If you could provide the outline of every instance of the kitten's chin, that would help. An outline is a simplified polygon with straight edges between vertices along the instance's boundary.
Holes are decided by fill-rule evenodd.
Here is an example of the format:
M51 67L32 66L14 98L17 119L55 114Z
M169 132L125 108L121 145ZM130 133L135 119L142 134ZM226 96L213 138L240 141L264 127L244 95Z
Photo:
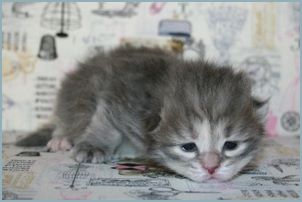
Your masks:
M220 182L226 182L232 180L234 177L235 179L236 174L223 174L225 175L218 174L214 174L213 176L213 180L214 179Z
M192 180L192 181L205 183L206 182L212 181L213 180L219 182L224 182L232 180L236 175L217 175L213 174L215 175L208 175L192 177L185 176L188 178Z
M207 174L196 175L194 174L188 174L186 175L182 175L187 178L188 178L193 181L198 182L207 182L210 178L211 180L211 176Z
M212 175L205 174L203 175L185 175L183 176L186 177L192 180L192 181L199 182L207 182L213 180L219 182L224 182L229 181L236 177L236 172L235 174L231 173L227 174L217 174L219 173Z

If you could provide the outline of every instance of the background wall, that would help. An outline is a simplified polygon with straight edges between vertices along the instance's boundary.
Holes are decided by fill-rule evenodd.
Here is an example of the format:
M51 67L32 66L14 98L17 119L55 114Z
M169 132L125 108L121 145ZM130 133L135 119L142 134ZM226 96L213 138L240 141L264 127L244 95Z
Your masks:
M245 69L255 82L253 88L255 95L264 98L271 98L268 113L267 131L270 136L299 134L300 126L299 102L300 98L300 60L299 33L300 7L299 3L152 3L63 3L3 3L2 24L3 39L2 54L2 78L3 91L2 120L3 130L10 131L28 131L33 129L46 121L52 110L55 94L64 75L75 68L75 64L93 51L108 49L123 43L158 45L171 48L171 37L165 36L165 32L177 32L177 24L170 26L168 19L191 26L185 27L180 27L185 34L185 38L191 39L185 41L183 56L188 59L199 57L225 64L231 64L234 68ZM64 14L62 19L62 9Z

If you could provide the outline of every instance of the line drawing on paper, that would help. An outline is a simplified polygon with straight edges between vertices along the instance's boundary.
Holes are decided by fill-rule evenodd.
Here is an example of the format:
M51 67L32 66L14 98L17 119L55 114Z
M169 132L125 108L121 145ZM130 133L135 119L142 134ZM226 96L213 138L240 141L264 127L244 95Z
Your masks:
M275 49L276 45L277 26L276 22L277 14L278 16L277 8L276 4L266 2L266 3L259 5L261 4L253 4L251 8L251 25L252 23L251 30L251 35L252 43L255 48L270 49Z
M55 37L51 35L47 34L46 34L42 36L40 42L40 46L39 50L38 55L39 58L45 60L53 60L57 58L56 41Z
M170 177L172 177L180 179L184 179L186 178L174 172L170 171L161 167L155 166L148 166L144 164L140 163L126 162L121 162L116 165L110 168L115 169L117 169L119 174L119 175L130 176L138 175L151 178Z
M170 186L170 182L166 179L151 179L131 178L90 178L88 185L91 186L117 186L136 187L142 187L159 186L157 187L164 186Z
M151 15L155 15L161 13L161 12L164 8L166 4L166 2L155 2L151 3L151 4L149 8L149 11Z
M2 66L2 72L3 80L6 81L14 80L21 72L24 75L31 74L34 70L36 65L37 59L37 58L30 53L27 49L27 33L23 32L17 32L3 31L3 42L2 59L3 57Z
M295 192L297 191L291 190L271 190L265 189L267 190L240 190L241 194L246 198L248 199L252 199L267 198L267 197L271 198L275 198L278 196L282 198L297 198L300 196Z
M253 89L252 89L255 94L260 95L265 95L268 97L273 95L280 90L278 86L280 78L280 73L278 70L278 66L275 66L271 60L270 62L270 57L271 59L272 60L277 58L273 56L251 55L247 57L240 63L241 68L244 69L252 80Z
M2 106L2 110L5 111L10 109L16 105L15 101L6 95L4 93L2 96L2 103L3 101Z
M274 184L279 185L290 185L299 186L300 180L299 176L295 175L288 175L284 177L262 176L254 176L250 178L261 181L270 181Z
M4 189L2 192L2 200L15 200L19 199L19 198L18 194L14 193L15 192L9 191Z
M24 7L28 7L27 6L35 3L21 2L15 2L17 3L13 3L12 6L11 10L14 17L26 19L27 18L32 17L30 13L28 11L24 11Z
M242 30L244 25L245 25L248 13L248 10L241 8L233 6L220 5L216 7L211 8L206 12L208 13L207 17L208 27L212 32L211 36L212 36L213 43L215 47L219 53L220 60L219 62L228 64L230 57L229 53L231 48L236 41L236 37L241 30Z
M293 168L299 169L300 167L300 159L294 158L291 158L287 159L276 159L272 160L272 162L268 165L273 167L277 170L282 173L284 172L284 169L282 169L282 166L291 167L295 167Z
M72 164L68 163L63 163L65 164L55 165L53 166L48 169L44 170L39 179L38 185L39 184L44 183L46 182L52 186L56 189L67 190L83 190L87 189L88 183L90 179L91 178L95 178L96 173L95 170L96 169L95 165L83 164L76 163Z
M73 189L74 188L74 184L79 172L80 166L81 168L81 163L79 163L75 173L71 184L70 187L71 188Z
M136 8L138 7L140 3L134 2L126 2L123 7L119 8L120 9L107 8L106 4L111 4L103 2L101 3L99 3L99 7L97 9L92 11L92 13L101 16L110 17L131 17L137 14L136 12ZM114 3L112 4L113 6L114 4Z
M286 111L281 117L281 125L286 131L295 132L299 130L300 128L300 114L298 112L294 111Z
M67 31L72 31L81 28L81 12L79 8L75 2L72 3L68 2L49 2L44 8L41 18L41 26L50 29L55 30L57 31L56 36L63 38L68 37L68 35Z
M189 194L218 194L221 192L213 191L183 191L170 187L152 187L145 190L131 190L126 194L130 196L141 200L166 200L175 199L175 198L177 195L186 193Z

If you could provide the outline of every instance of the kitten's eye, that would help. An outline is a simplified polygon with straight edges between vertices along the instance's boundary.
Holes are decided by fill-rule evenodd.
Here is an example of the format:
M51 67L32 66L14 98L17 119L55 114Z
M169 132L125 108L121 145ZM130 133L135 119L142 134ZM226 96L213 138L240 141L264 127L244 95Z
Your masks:
M188 143L181 145L181 149L186 152L195 152L197 149L197 147L195 143Z
M226 141L223 147L225 150L233 150L237 148L238 144L237 142L233 141Z

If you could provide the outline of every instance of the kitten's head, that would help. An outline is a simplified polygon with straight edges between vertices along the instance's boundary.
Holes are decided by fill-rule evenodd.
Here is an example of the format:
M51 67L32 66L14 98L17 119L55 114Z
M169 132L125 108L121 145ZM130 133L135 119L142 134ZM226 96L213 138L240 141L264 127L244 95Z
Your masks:
M261 140L264 134L263 125L262 103L251 96L251 90L250 83L246 76L242 73L235 73L229 68L213 68L212 65L193 63L185 63L174 69L169 81L170 83L164 96L163 106L160 114L161 120L156 128L151 132L151 136L153 143L150 150L153 157L169 168L182 175L196 181L204 181L208 179L213 178L224 181L232 178L246 165L252 160L260 147Z

